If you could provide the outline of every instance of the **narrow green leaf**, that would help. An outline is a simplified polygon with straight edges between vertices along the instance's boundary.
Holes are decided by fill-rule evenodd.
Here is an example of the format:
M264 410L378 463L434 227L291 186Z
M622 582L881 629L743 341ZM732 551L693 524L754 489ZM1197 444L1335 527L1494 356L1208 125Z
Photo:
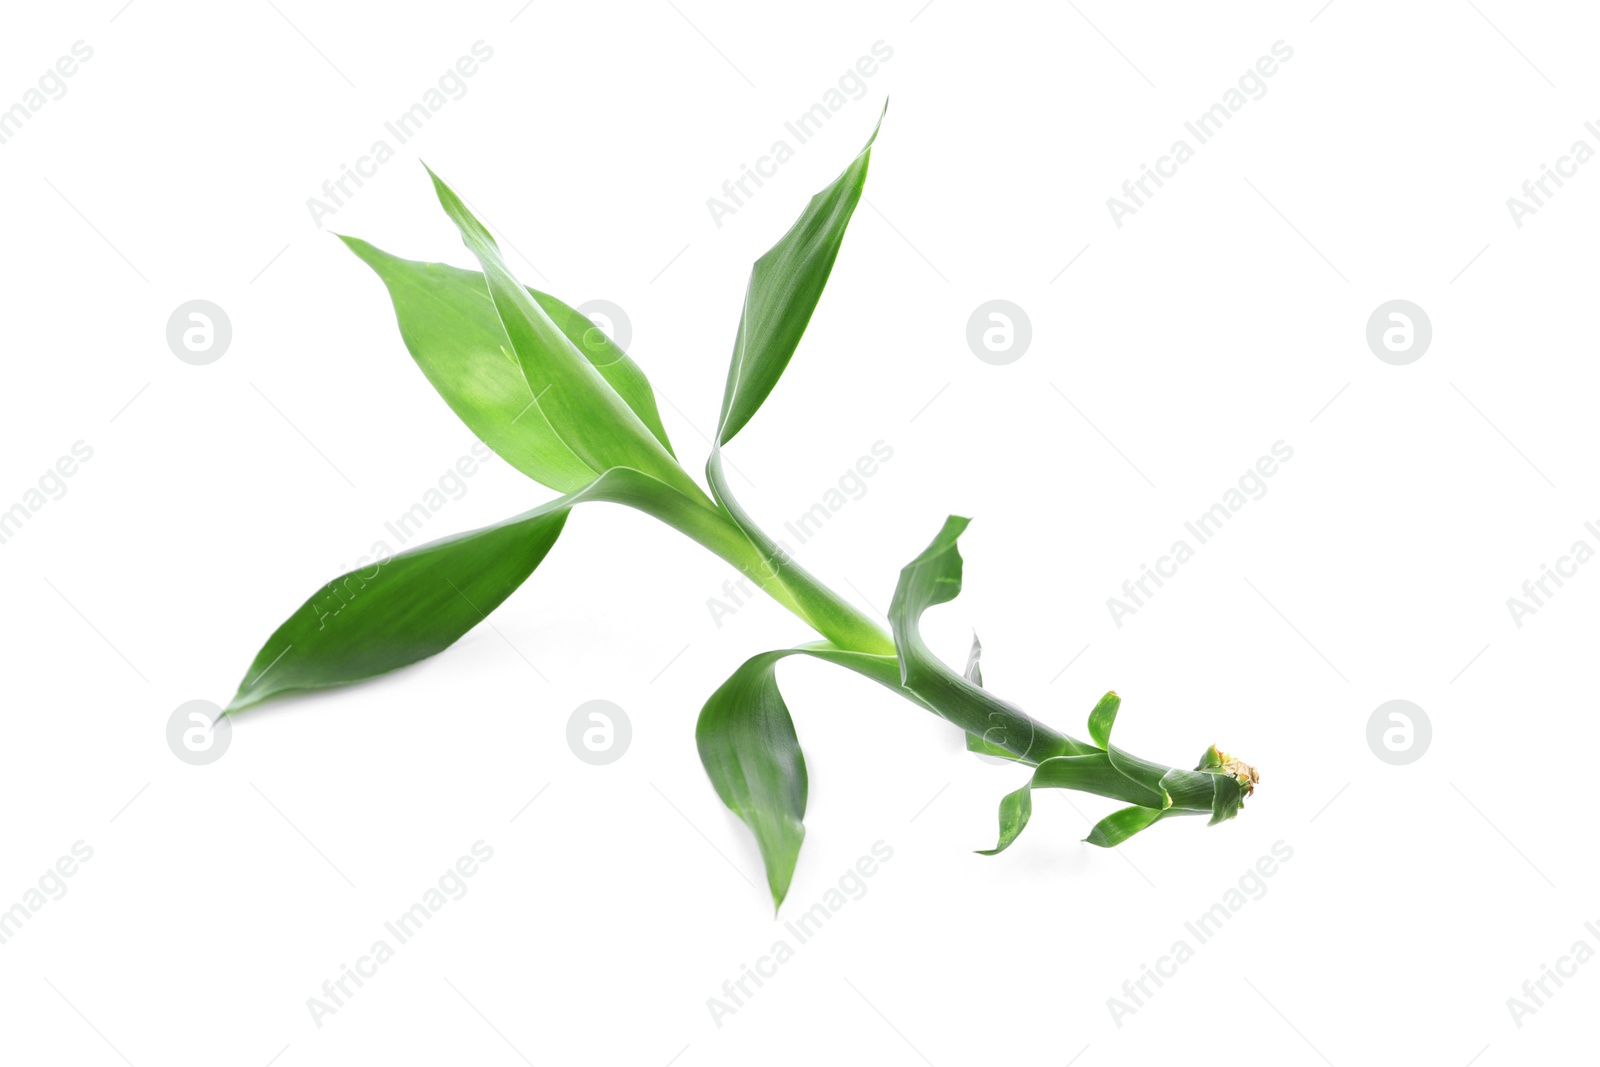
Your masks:
M1163 818L1168 813L1163 809L1135 806L1113 812L1096 823L1084 840L1090 844L1107 848L1114 847Z
M410 664L440 652L478 624L524 582L552 547L572 506L588 501L608 501L637 507L683 529L692 530L713 513L652 478L632 470L616 468L581 490L494 525L424 545L333 580L311 597L272 634L253 661L227 711L237 712L285 691L330 687L360 681Z
M879 627L827 588L789 556L775 540L765 533L734 497L723 470L721 450L755 414L788 365L821 296L864 182L876 129L865 147L834 182L813 198L795 224L752 268L712 453L707 464L707 479L715 499L742 529L765 564L768 578L784 588L802 619L834 643L874 653L891 653L894 648Z
M1168 800L1164 792L1150 789L1122 774L1113 764L1105 752L1092 751L1087 754L1049 758L1040 763L1026 785L1002 799L1000 809L1000 839L995 849L979 852L991 856L1007 848L1024 829L1031 814L1031 791L1040 788L1062 788L1104 796L1143 807L1149 807L1158 813L1166 807Z
M532 403L542 411L557 436L590 470L602 472L618 466L635 468L695 499L704 495L660 441L592 363L515 278L503 262L497 244L453 190L429 170L441 205L460 231L464 244L480 262L486 285L515 358L532 393Z
M975 851L981 855L992 856L1004 851L1016 840L1031 818L1031 783L1002 797L999 807L999 837L995 848Z
M836 180L814 196L790 230L753 265L726 385L717 439L718 445L730 442L762 405L785 370L813 314L837 256L848 223L861 196L877 127L863 148Z
M1094 743L1104 750L1109 746L1111 733L1120 705L1120 697L1112 690L1106 693L1091 711L1088 721L1088 730Z

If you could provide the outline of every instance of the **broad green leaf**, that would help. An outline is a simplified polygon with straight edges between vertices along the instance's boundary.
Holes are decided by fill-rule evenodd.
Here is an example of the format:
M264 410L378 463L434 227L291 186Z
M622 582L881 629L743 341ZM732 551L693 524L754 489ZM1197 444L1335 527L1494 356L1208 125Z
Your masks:
M788 709L776 684L775 665L785 652L761 654L745 662L705 703L697 723L696 740L702 762L721 800L753 831L761 851L775 910L787 894L803 838L808 783L805 763Z
M389 292L403 340L424 375L466 425L508 463L540 483L567 493L583 487L599 475L568 448L533 401L533 394L512 352L483 274L446 265L401 259L357 238L341 237L345 244L376 273ZM649 383L642 371L587 318L552 296L529 289L530 295L665 447L670 448Z
M1030 762L1041 762L1055 756L1097 753L1094 747L1071 739L1033 720L1019 708L995 696L955 672L928 649L920 633L920 618L927 609L954 599L961 589L962 561L955 543L969 520L952 516L926 550L903 569L888 612L901 667L902 684L945 718L970 733Z
M333 580L311 597L272 634L253 661L227 711L237 712L286 691L329 687L359 681L402 667L440 652L478 624L524 582L552 547L571 508L585 501L606 501L634 506L689 532L715 519L713 512L640 472L619 468L608 472L583 489L494 525L424 545Z
M898 692L898 668L893 656L874 656L817 644L762 653L744 662L706 702L697 723L696 738L701 760L719 797L750 829L758 841L775 909L788 893L804 834L803 820L807 799L807 771L788 707L783 699L774 674L778 663L791 655L806 655L850 668Z
M825 286L852 215L861 197L877 126L865 146L837 178L813 197L792 227L752 268L725 390L717 439L718 445L730 442L762 405L785 370L811 318Z
M1084 839L1087 843L1106 848L1115 847L1135 834L1152 825L1166 815L1170 809L1163 809L1135 806L1118 810L1100 820L1091 830L1088 836Z
M1105 694L1091 711L1088 721L1088 728L1092 741L1102 749L1109 747L1111 733L1120 704L1120 697L1112 691Z
M696 499L704 495L643 420L516 279L504 263L495 240L448 185L430 171L441 206L456 225L467 248L480 262L487 288L514 356L532 393L531 403L542 411L557 437L592 471L603 472L615 467L632 467Z

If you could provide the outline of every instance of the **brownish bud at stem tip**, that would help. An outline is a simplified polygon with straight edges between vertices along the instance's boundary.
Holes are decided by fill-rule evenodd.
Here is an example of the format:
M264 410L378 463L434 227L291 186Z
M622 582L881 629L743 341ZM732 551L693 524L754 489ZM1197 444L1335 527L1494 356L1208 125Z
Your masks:
M1245 796L1252 795L1255 786L1259 781L1259 775L1256 769L1235 757L1218 750L1217 754L1221 760L1219 769L1235 777L1242 789Z

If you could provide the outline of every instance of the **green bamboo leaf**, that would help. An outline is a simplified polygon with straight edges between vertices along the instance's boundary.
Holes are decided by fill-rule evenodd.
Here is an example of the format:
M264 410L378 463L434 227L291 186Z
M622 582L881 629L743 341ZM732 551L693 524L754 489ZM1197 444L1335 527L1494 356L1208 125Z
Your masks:
M1100 750L1068 737L1034 721L1019 708L967 680L936 657L926 645L920 633L920 618L927 609L953 600L961 590L962 560L956 545L969 520L952 515L927 549L903 569L888 612L901 667L902 685L951 722L974 735L1028 761L1041 763L1054 756L1095 754Z
M1171 810L1134 806L1116 811L1102 819L1092 828L1088 836L1084 839L1087 843L1106 848L1114 847L1163 818Z
M757 411L784 372L808 324L827 281L851 217L862 194L873 145L882 121L883 113L866 144L835 181L814 196L790 230L753 265L725 389L717 439L718 445L729 443Z
M767 567L769 578L783 585L806 623L838 644L875 653L890 653L894 648L880 629L810 575L764 532L734 496L724 474L721 451L758 410L785 370L819 301L855 207L860 198L877 128L865 146L834 182L813 197L794 225L752 268L719 420L717 437L707 465L707 479L715 498L744 532Z
M701 760L720 798L754 833L762 855L775 910L787 894L803 839L808 782L805 763L789 712L777 685L774 667L784 652L761 654L745 662L705 703L697 723L696 738Z
M532 394L530 402L543 412L550 426L567 448L593 472L603 472L615 467L632 467L698 500L705 496L665 446L575 343L563 332L506 267L494 239L449 186L429 170L441 205L459 230L464 244L480 262L487 288L514 356Z
M1031 814L1031 791L1040 788L1061 788L1104 796L1143 807L1150 807L1159 813L1171 803L1165 792L1146 787L1122 774L1104 752L1092 751L1082 755L1049 758L1039 764L1026 785L1002 798L999 811L1000 827L999 842L994 849L980 851L984 855L995 855L1015 841L1025 827Z
M1002 797L999 807L999 836L995 848L975 851L981 855L992 856L1004 851L1017 839L1030 820L1032 811L1031 790L1032 782Z
M405 345L424 375L466 425L503 459L536 481L566 493L580 489L599 475L569 449L533 400L533 394L515 358L482 274L446 265L401 259L357 238L341 237L345 244L374 271L388 289ZM554 297L529 288L529 293L568 339L585 356L665 448L671 450L649 382L638 366L586 317Z
M791 655L805 655L850 668L888 688L898 691L898 665L893 657L850 652L823 643L761 653L742 664L703 706L695 732L701 760L721 801L747 825L757 839L775 909L780 906L789 889L805 832L803 822L807 800L807 770L790 713L776 682L776 664Z
M322 688L357 682L413 663L442 651L478 624L516 590L545 557L559 535L570 508L587 501L622 503L644 510L683 530L699 530L713 513L652 478L631 469L612 469L583 489L499 523L423 545L333 580L313 595L272 634L253 661L227 711L237 712L286 691Z
M388 289L405 346L429 382L470 430L508 463L538 482L562 492L576 491L598 474L574 454L558 436L533 400L533 395L514 358L481 274L440 264L409 261L392 256L359 239L343 237L345 244L374 270Z
M1234 818L1242 807L1244 792L1238 780L1230 774L1212 774L1213 794L1212 816L1207 825L1213 825Z
M1088 729L1093 742L1104 750L1109 746L1111 733L1120 705L1120 697L1112 691L1105 694L1091 711L1088 721Z

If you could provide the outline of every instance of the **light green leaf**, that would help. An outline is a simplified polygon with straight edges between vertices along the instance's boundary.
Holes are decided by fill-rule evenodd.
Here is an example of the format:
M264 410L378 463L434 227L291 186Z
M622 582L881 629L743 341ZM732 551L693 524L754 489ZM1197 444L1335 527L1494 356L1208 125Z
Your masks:
M456 224L465 245L480 262L487 288L514 356L531 391L532 403L542 412L555 434L591 471L602 472L615 467L632 467L696 499L704 495L654 433L572 340L563 332L506 267L494 240L448 185L430 171L441 206Z
M389 292L404 342L420 369L460 419L486 444L515 468L542 484L566 493L581 488L599 475L569 449L540 410L514 356L482 274L442 264L413 261L393 256L358 238L341 237L347 246L374 270ZM665 447L671 449L648 381L637 365L584 316L552 296L529 289L530 295Z
M788 593L802 619L836 644L873 653L891 653L894 648L880 628L813 577L764 532L734 497L723 470L721 450L755 414L788 365L821 296L864 183L873 137L840 176L812 199L792 228L754 264L747 290L713 450L707 465L707 479L715 498L748 537L773 580Z
M1092 741L1103 749L1109 746L1111 733L1120 704L1120 697L1112 691L1105 694L1091 711L1088 721L1088 728Z

